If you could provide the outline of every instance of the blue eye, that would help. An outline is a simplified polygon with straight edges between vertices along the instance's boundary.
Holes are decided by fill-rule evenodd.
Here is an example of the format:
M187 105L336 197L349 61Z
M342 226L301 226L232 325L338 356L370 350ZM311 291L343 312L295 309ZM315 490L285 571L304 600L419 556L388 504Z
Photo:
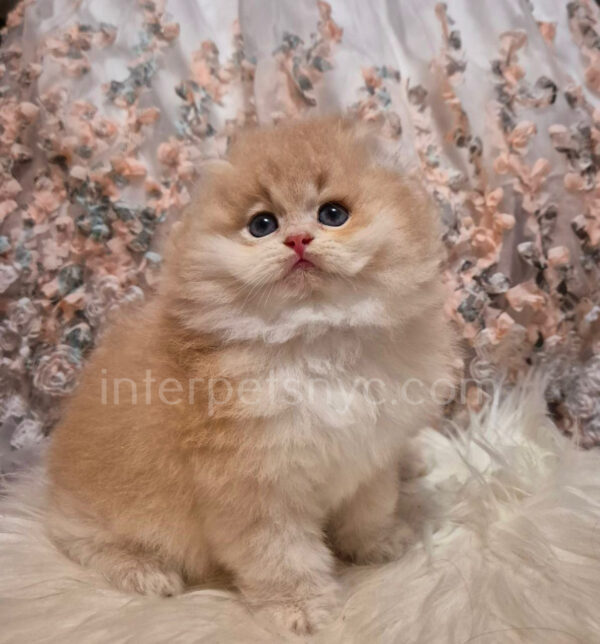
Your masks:
M272 213L266 212L261 212L252 217L248 225L248 229L251 235L255 237L263 237L272 233L278 229L278 222L276 217Z
M338 227L344 224L349 219L349 214L345 208L336 203L329 202L324 204L319 208L318 215L318 221L327 226Z

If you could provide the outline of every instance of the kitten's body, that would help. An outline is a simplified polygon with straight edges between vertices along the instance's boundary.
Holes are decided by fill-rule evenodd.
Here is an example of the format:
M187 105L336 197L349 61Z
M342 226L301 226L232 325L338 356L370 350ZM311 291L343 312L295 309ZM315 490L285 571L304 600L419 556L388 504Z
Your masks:
M410 536L410 528L397 513L401 461L411 436L428 421L435 407L426 394L433 381L450 376L452 356L450 333L442 318L437 228L428 203L419 188L374 165L369 148L344 121L328 120L251 134L233 147L232 165L217 169L204 188L200 207L190 209L181 228L175 232L162 290L156 301L112 330L90 361L81 386L54 438L49 464L52 536L71 557L98 568L121 588L168 594L207 578L218 566L230 570L250 605L267 610L296 632L311 630L330 617L336 598L332 555L323 538L326 530L334 550L357 561L381 561L400 554ZM279 212L281 229L311 230L313 271L290 270L290 250L277 238L254 240L240 233L254 206ZM331 231L311 224L317 204L333 199L350 203L351 218L344 227ZM422 404L400 399L398 386L417 378ZM137 384L137 403L131 399L129 382L119 387L121 402L114 404L114 378L129 378ZM170 377L182 384L182 392L173 385L161 403L156 387ZM148 385L148 369L156 384Z

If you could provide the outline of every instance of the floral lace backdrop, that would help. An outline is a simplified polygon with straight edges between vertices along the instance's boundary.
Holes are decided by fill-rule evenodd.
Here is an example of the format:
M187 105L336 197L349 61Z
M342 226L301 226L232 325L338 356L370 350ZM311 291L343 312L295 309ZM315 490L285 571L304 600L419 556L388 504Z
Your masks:
M448 316L456 322L471 353L470 375L480 382L499 369L514 378L541 362L552 375L548 390L548 405L568 431L578 431L585 446L600 443L600 385L598 267L600 255L600 108L600 12L592 0L525 0L437 3L432 0L298 2L261 1L155 0L24 0L9 16L0 53L0 292L2 296L0 470L46 435L58 418L61 399L75 388L78 375L108 313L125 302L141 299L155 287L161 264L160 238L180 213L203 158L224 154L230 134L241 125L346 109L364 119L378 120L399 156L416 150L419 168L442 214L447 252ZM467 405L482 404L475 383L468 392Z

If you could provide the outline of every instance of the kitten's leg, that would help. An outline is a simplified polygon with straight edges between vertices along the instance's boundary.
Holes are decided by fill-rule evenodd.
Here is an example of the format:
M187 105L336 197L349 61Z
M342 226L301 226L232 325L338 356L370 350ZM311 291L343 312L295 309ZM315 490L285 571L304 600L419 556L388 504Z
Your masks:
M79 521L72 517L66 517L55 511L49 522L50 536L62 552L77 563L97 570L115 586L123 591L162 596L172 596L183 591L183 582L180 574L167 566L159 556L142 548L122 542L85 520Z
M299 634L307 634L317 630L335 618L338 605L338 585L333 576L334 556L324 544L320 527L308 517L300 515L291 516L288 510L279 511L271 506L268 516L248 516L245 521L238 516L230 515L216 519L211 526L214 552L220 563L234 573L237 584L251 609L259 618L264 615L267 621Z
M401 455L400 464L400 477L402 481L408 481L428 475L430 465L427 461L417 443L414 440L406 444Z
M399 497L401 488L399 467L395 465L377 473L374 477L360 486L354 496L337 509L332 518L330 525L330 535L335 550L343 557L358 563L379 563L396 559L403 554L409 544L415 540L415 531L405 517L400 516L399 507Z

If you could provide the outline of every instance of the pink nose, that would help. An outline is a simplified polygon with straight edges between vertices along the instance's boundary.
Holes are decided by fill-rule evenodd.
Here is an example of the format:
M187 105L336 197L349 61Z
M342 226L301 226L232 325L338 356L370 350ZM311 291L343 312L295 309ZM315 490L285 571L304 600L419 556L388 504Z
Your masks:
M314 238L309 234L305 233L301 234L292 235L288 236L284 241L285 245L293 249L301 259L304 254L305 248Z

